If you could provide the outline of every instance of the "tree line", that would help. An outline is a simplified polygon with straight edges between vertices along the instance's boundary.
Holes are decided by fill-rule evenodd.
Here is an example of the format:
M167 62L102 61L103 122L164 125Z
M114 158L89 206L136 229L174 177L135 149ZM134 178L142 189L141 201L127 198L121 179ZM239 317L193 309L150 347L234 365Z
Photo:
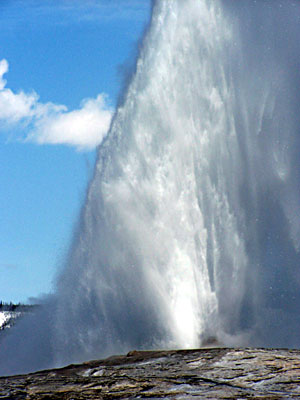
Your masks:
M36 307L38 306L36 305L31 305L19 303L16 304L11 302L7 303L7 302L0 301L0 312L3 311L10 311L23 312L31 310Z

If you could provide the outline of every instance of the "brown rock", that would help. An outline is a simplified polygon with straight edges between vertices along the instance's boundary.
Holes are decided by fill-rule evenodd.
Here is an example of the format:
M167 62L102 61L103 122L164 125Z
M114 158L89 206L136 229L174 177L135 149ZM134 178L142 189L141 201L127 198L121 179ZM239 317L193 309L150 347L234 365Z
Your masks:
M8 399L12 400L25 399L43 400L56 399L64 400L79 399L158 399L166 398L171 399L264 399L300 399L300 351L296 350L235 349L219 348L210 349L167 351L132 351L126 356L115 356L101 361L92 361L79 365L71 365L64 368L38 372L32 374L0 378L0 399Z

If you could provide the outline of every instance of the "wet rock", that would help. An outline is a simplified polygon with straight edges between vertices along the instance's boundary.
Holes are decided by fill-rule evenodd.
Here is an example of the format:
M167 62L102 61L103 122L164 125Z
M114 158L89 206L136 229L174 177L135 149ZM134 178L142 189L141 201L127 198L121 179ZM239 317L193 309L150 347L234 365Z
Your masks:
M300 350L282 350L213 348L211 349L167 351L134 351L125 356L115 356L104 360L92 361L79 365L71 365L64 368L38 372L26 375L0 378L0 399L33 399L37 400L56 399L64 400L81 399L160 399L164 398L173 399L270 399L293 399L300 398Z

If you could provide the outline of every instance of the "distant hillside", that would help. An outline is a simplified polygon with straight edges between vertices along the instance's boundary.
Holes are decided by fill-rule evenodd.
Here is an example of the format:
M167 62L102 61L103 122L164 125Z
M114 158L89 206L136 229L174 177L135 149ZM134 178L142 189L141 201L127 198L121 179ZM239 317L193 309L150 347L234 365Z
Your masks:
M29 312L33 311L37 306L38 305L15 304L10 302L11 303L5 303L1 301L0 302L0 331L10 328L16 323L18 319L26 313Z

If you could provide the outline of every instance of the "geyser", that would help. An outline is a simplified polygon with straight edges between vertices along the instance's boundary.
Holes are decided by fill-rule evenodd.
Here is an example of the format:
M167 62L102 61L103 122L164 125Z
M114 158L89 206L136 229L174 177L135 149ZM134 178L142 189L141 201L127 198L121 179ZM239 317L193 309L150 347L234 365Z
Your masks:
M213 0L157 0L153 7L151 24L144 40L133 78L117 111L108 135L100 147L95 170L65 267L59 276L56 294L49 300L40 314L24 319L1 344L0 356L1 374L14 373L98 357L135 348L172 347L198 347L211 336L227 345L243 345L300 347L300 321L298 308L300 303L299 156L299 96L296 90L300 82L299 53L298 43L300 6L293 1Z

